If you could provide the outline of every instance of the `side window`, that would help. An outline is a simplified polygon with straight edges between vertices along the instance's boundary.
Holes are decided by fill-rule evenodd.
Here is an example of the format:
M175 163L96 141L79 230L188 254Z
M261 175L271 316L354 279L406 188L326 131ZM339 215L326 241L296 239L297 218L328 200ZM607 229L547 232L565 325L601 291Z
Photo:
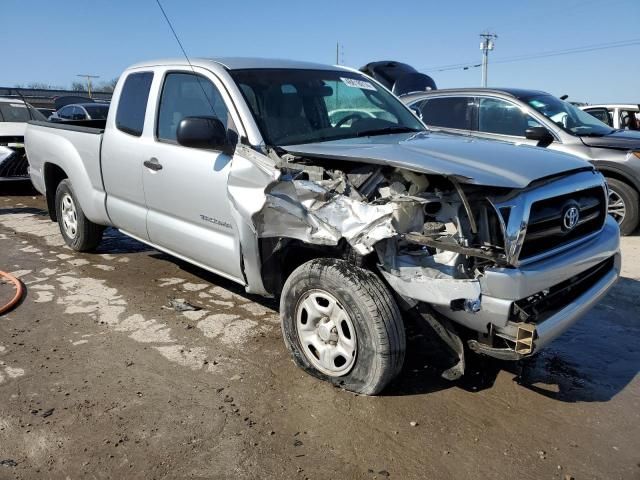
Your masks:
M118 107L116 114L116 127L123 132L136 136L142 136L148 98L153 77L153 72L142 72L140 73L133 73L127 76L119 98Z
M76 120L85 120L86 116L84 110L80 107L76 106L73 111L72 118Z
M69 106L65 106L67 107L63 107L58 113L58 115L60 118L69 119L71 118L72 110L73 107Z
M604 108L594 108L592 109L585 109L585 111L602 122L612 127L611 116L608 110Z
M500 134L504 135L525 137L526 128L542 126L530 116L522 111L517 105L503 100L490 98L480 98L478 112L478 130L482 132Z
M622 110L620 114L620 124L621 128L629 130L640 130L640 123L637 116L636 112L632 111Z
M434 98L425 100L419 107L422 114L422 121L429 126L467 130L471 130L474 101L472 97L444 97L442 98Z
M162 90L157 121L157 139L166 141L175 142L179 123L183 118L191 116L213 116L220 120L224 126L228 127L228 110L217 88L207 79L198 75L189 73L170 73L166 76Z

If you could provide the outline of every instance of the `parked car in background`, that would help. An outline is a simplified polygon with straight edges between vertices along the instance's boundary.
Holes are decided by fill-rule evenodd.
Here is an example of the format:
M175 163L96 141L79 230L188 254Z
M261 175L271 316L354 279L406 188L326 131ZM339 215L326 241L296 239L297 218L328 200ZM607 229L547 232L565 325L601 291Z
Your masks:
M109 109L109 104L99 103L83 103L81 104L73 104L67 105L52 114L49 118L50 121L57 122L75 121L98 120L106 120Z
M402 369L406 345L402 310L425 319L449 346L457 362L442 375L453 380L464 374L464 345L484 355L514 360L533 354L570 327L612 287L620 271L619 227L606 211L607 192L604 177L588 162L560 152L429 132L408 108L378 82L349 68L281 60L235 58L179 59L134 64L121 76L114 91L113 106L102 129L47 122L30 122L25 139L33 184L46 198L51 219L58 222L64 241L75 251L92 250L100 243L105 226L112 226L135 238L244 286L249 293L279 297L283 336L295 363L307 372L340 387L364 394L378 394ZM332 124L328 112L354 108L367 111L384 110L387 119L364 116L346 125Z
M611 127L617 129L622 129L640 131L640 105L626 104L604 104L602 105L595 105L581 106L580 108Z
M412 93L435 90L437 89L435 82L431 77L418 71L410 65L395 61L375 61L367 64L360 68L359 70L377 81L390 90L398 97Z
M29 104L20 99L0 97L0 181L29 181L28 164L24 147L24 136L28 120L47 120L44 116Z
M609 212L619 224L623 234L630 234L637 228L640 220L639 210L640 172L640 132L617 130L567 102L541 91L508 88L502 89L465 88L432 91L402 97L403 102L419 113L424 123L433 129L452 133L538 146L573 154L591 162L605 175L609 186Z

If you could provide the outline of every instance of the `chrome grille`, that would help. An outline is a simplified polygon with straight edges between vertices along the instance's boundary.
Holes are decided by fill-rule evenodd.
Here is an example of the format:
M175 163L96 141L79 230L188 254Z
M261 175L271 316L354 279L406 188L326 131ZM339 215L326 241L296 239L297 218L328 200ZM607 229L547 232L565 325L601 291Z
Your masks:
M603 226L606 216L606 201L605 192L602 187L598 186L538 201L531 204L526 232L519 257L521 261L534 257L548 251L564 246L600 230Z

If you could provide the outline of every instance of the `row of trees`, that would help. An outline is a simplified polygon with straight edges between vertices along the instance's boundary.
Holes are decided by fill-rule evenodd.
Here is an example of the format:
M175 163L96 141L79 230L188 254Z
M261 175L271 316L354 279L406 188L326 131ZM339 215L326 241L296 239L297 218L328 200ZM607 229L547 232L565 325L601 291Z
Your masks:
M87 83L79 81L75 81L71 83L71 88L68 87L48 84L44 82L31 82L27 84L15 84L14 87L17 88L45 89L60 90L85 91L87 90ZM118 79L116 78L109 81L99 82L92 82L92 91L99 92L113 92Z

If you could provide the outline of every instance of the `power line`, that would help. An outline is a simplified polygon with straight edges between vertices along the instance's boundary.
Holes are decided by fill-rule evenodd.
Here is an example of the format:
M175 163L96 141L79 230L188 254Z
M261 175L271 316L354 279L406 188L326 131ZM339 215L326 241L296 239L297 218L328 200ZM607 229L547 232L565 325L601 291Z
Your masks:
M526 60L573 54L576 53L583 53L592 51L631 46L640 44L640 38L621 41L588 45L566 49L541 52L524 55L520 55L496 59L491 63L508 63ZM442 71L463 69L476 68L482 66L476 62L468 62L464 63L452 64L420 69L428 71Z

